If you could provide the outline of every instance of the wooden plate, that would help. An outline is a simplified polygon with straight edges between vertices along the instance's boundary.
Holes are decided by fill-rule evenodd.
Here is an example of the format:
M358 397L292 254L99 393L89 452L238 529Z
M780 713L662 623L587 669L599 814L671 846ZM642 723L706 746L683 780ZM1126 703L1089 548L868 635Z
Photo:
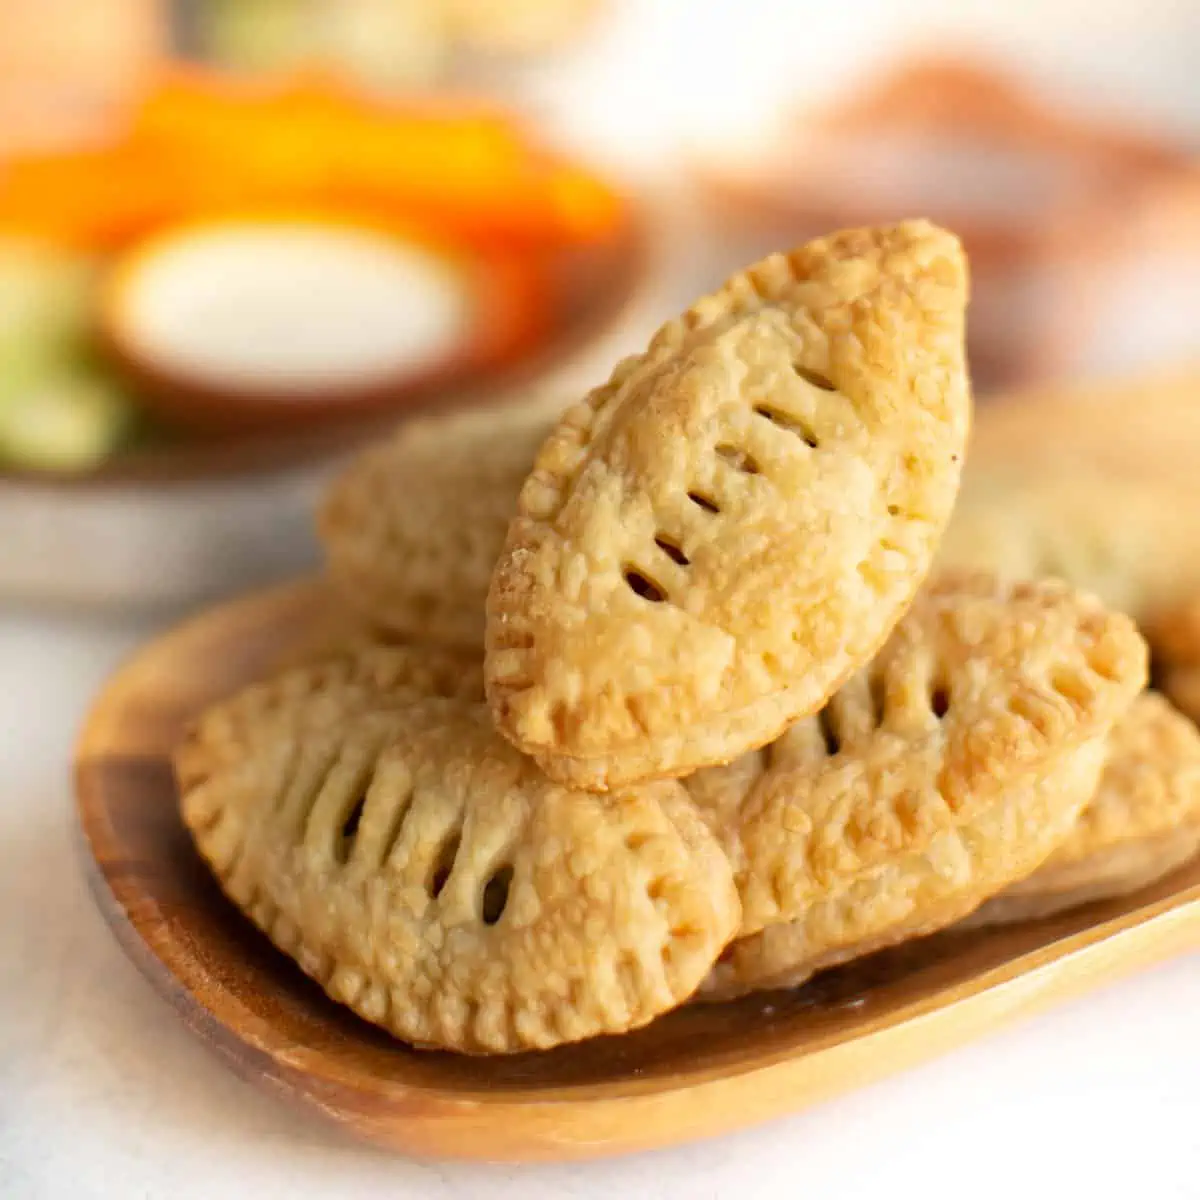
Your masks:
M1095 905L1052 919L999 931L941 935L827 974L801 990L678 1011L637 1033L543 1053L485 1060L411 1050L333 1003L227 903L192 849L178 816L168 754L182 726L200 707L334 634L337 618L321 585L305 583L259 594L207 613L151 644L121 669L95 704L77 748L76 779L88 868L95 896L126 951L185 1021L241 1075L323 1113L363 1136L415 1154L493 1160L571 1159L652 1148L727 1131L787 1112L889 1073L971 1038L1005 1020L1200 942L1200 864L1133 897Z

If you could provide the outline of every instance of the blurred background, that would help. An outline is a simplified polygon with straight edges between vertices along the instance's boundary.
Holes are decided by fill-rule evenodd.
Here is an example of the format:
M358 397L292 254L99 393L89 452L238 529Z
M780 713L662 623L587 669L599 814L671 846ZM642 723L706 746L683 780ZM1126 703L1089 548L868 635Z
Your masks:
M846 224L927 214L961 233L972 256L971 359L981 404L1019 388L1171 368L1194 360L1200 295L1199 6L1190 0L1048 0L1034 7L933 0L849 0L822 6L760 0L0 0L0 597L41 605L180 606L304 569L316 562L310 510L322 484L354 448L417 412L579 393L671 312L753 257Z

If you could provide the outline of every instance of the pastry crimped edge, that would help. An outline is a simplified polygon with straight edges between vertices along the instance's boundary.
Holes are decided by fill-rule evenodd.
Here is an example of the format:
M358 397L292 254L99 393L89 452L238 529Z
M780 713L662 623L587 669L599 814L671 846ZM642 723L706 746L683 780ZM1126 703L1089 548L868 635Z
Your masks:
M874 313L873 303L892 316L880 297L908 296L904 319L938 346L930 355L945 372L943 445L935 450L900 422L926 456L946 458L925 482L927 503L939 488L947 494L939 512L918 518L895 507L887 509L895 526L912 540L919 523L941 528L949 517L970 418L970 399L961 360L962 311L966 302L966 270L956 238L922 221L880 230L850 230L760 262L659 330L644 353L622 360L609 380L566 414L548 439L526 484L489 592L485 667L489 700L501 731L519 748L534 756L553 778L596 791L628 781L682 775L768 742L795 718L813 710L879 648L915 593L933 557L936 535L911 565L903 586L889 578L887 596L859 606L879 627L848 650L843 636L836 657L844 658L814 693L798 700L797 685L782 680L754 692L738 700L675 722L667 700L653 702L660 711L648 716L647 702L666 688L646 688L620 705L593 696L593 710L573 715L574 734L558 719L523 715L527 697L543 685L513 682L537 656L529 620L521 614L532 586L525 565L544 539L540 532L565 504L589 455L600 416L630 379L669 368L673 358L747 315L771 314L791 288L821 291L827 308L795 302L795 321L807 321L813 336L832 344L837 337L812 317L812 312ZM604 710L634 733L596 753L579 748L579 737L593 738L610 724ZM856 388L874 379L867 349L860 346L862 359L854 362ZM851 609L834 587L823 602ZM565 676L557 663L542 663L547 678ZM838 291L849 277L862 289L849 296ZM565 702L546 693L546 701L558 714ZM573 696L579 688L555 685L548 690ZM950 350L949 326L958 328L957 351ZM914 299L916 280L923 284L921 305ZM866 341L884 336L864 325ZM865 620L860 611L857 621L842 614L852 628ZM760 675L774 656L763 653ZM814 686L805 671L804 693ZM690 680L681 676L679 696ZM930 317L936 311L945 328Z
M435 646L393 646L366 641L317 655L308 661L287 665L203 710L190 724L174 754L174 768L181 786L191 787L204 775L243 756L260 740L282 728L319 729L360 713L434 697L471 700L483 699L481 659L476 655L463 655Z

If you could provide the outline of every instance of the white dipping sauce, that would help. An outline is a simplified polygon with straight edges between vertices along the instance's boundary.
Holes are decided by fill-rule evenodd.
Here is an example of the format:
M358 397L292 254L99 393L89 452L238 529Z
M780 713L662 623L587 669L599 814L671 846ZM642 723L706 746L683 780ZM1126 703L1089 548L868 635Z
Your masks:
M452 356L466 339L471 318L469 289L463 275L438 255L371 229L303 221L245 221L183 233L138 263L126 289L120 323L127 346L150 364L213 386L246 389L319 390L417 372Z

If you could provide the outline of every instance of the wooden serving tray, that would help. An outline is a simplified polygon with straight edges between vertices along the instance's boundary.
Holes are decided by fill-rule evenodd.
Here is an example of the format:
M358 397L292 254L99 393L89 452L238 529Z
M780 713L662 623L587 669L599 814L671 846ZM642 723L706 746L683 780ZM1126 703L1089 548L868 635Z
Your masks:
M797 991L763 995L727 1005L685 1007L639 1032L548 1052L487 1059L412 1050L335 1004L227 902L193 850L178 815L169 755L182 727L202 706L336 635L337 617L321 584L303 583L250 596L195 619L147 646L112 679L88 717L77 751L76 779L87 869L96 899L125 950L191 1029L217 1050L239 1074L326 1115L362 1136L414 1154L492 1160L559 1160L635 1151L720 1133L788 1112L917 1062L1019 1015L1200 943L1200 863L1141 893L1028 925L927 939L826 974Z

